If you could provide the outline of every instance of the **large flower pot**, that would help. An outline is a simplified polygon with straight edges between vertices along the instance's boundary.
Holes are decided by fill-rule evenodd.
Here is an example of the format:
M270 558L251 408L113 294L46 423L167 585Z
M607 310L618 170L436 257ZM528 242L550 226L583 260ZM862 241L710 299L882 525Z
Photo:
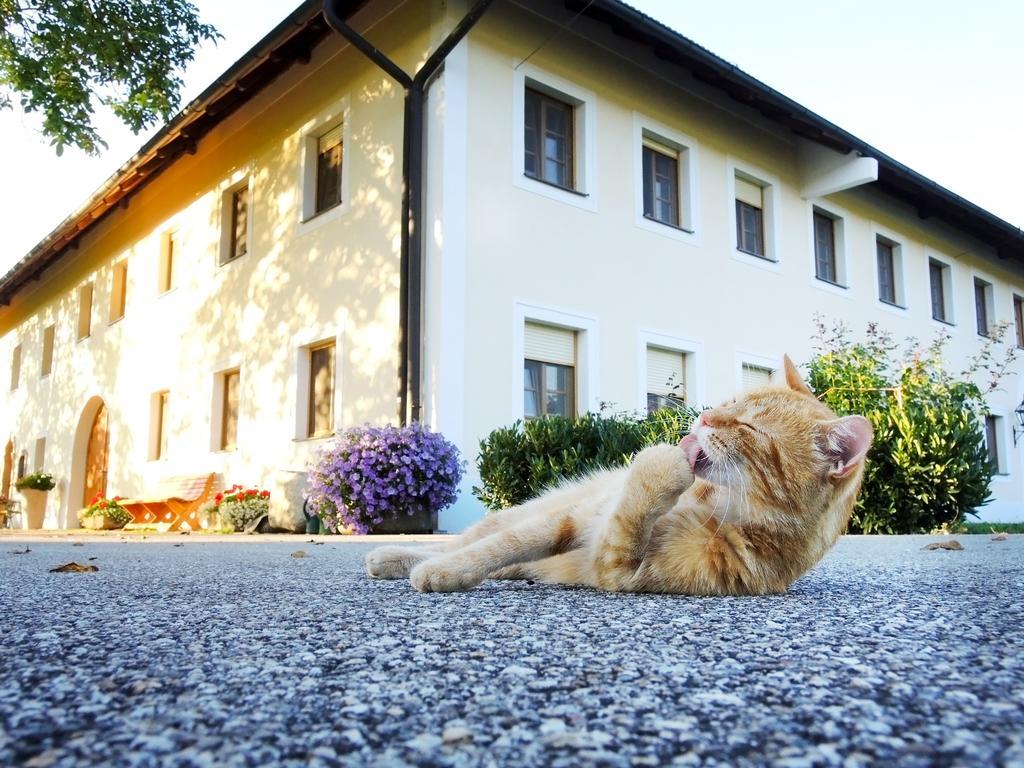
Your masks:
M394 518L386 519L381 523L372 527L371 534L412 534L433 533L437 527L437 512L432 513L428 511L421 511L411 515L400 515Z
M111 518L105 515L95 515L87 517L80 517L80 526L85 529L102 530L113 530L123 528L125 524L116 522Z
M41 529L45 517L48 491L44 491L35 489L24 488L20 492L24 500L23 515L23 527L26 529Z

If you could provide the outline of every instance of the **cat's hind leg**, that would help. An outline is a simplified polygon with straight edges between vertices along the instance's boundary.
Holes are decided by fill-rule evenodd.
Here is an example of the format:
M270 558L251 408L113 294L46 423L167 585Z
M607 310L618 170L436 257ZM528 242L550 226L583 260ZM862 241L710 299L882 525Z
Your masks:
M415 566L410 575L410 580L415 589L422 592L450 592L471 590L493 573L499 573L510 566L544 559L579 548L583 545L584 520L576 518L572 509L563 508L546 515L537 515L456 550L438 555ZM509 575L516 571L504 571Z
M400 546L382 546L374 549L367 555L365 560L368 576L379 579L399 579L408 578L412 569L421 562L437 555L443 551L430 546L413 548Z
M424 547L411 548L406 546L381 546L371 551L365 558L368 576L380 579L394 579L407 578L412 570L418 563L447 551L454 551L495 533L503 528L513 525L531 512L530 504L488 514L488 515L452 541L441 544L428 545Z

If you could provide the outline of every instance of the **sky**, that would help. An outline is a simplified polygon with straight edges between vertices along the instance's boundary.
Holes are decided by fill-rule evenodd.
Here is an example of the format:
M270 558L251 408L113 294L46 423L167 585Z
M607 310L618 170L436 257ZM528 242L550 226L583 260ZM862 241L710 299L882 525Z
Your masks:
M1024 229L1024 153L1019 146L1024 124L1024 51L1018 32L1024 25L1024 4L1016 0L773 0L633 0L629 3L900 162L1016 226ZM160 127L135 136L110 116L99 116L98 125L110 147L98 158L70 148L59 158L38 130L39 118L10 110L0 111L3 181L0 185L0 275L10 268L81 204ZM290 0L248 0L245 13L237 13L237 0L194 0L203 21L214 24L224 37L217 45L203 45L185 74L182 105L196 96L298 5Z

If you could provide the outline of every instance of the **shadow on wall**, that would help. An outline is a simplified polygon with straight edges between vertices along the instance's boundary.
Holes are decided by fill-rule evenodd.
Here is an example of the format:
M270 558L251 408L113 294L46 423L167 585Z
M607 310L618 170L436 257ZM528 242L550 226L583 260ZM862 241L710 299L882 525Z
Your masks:
M343 162L350 163L351 192L346 211L320 226L301 226L298 173L272 173L264 162L255 169L252 238L247 254L221 265L222 212L218 201L212 206L206 228L194 227L195 242L181 242L177 303L154 307L152 288L136 278L130 285L126 316L108 326L102 299L92 308L95 338L75 344L76 291L58 300L58 345L68 354L57 356L46 386L37 386L31 415L22 423L27 435L56 434L56 425L76 424L70 444L56 453L67 465L51 467L59 486L52 496L46 526L76 526L84 493L89 434L98 407L107 405L109 446L107 495L142 496L156 475L148 456L152 423L136 423L147 414L151 392L132 389L140 379L140 361L159 354L189 406L187 413L171 409L167 435L172 459L165 468L175 472L219 471L224 458L214 456L210 444L214 383L217 363L242 353L239 442L233 463L245 477L223 477L224 483L243 482L279 488L284 498L301 503L301 480L296 479L296 363L312 329L338 337L334 423L342 426L396 420L397 356L401 176L396 161L399 152L390 137L401 136L401 94L384 78L379 88L366 88L353 98L362 105L381 99L392 105L398 129L362 120L358 109ZM137 325L152 322L173 305L173 326L158 337L175 340L166 347L141 340ZM183 191L160 199L172 216L185 209L196 196ZM125 244L132 257L128 274L150 274L144 259L157 256ZM301 136L289 136L277 150L286 158L299 157ZM97 288L110 279L108 256L93 277ZM83 382L105 382L108 388L83 393ZM238 169L224 165L218 175L225 179ZM161 189L159 182L141 194L155 196Z

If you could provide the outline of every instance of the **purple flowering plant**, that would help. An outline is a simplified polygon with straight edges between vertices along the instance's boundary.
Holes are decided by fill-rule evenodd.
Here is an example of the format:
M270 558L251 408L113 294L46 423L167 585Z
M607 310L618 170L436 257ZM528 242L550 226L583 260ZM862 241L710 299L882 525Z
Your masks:
M344 529L361 535L386 519L426 511L437 512L454 502L464 467L457 448L441 435L419 424L403 427L358 427L347 429L322 450L316 462L310 467L308 496L311 507L329 531L336 533Z

